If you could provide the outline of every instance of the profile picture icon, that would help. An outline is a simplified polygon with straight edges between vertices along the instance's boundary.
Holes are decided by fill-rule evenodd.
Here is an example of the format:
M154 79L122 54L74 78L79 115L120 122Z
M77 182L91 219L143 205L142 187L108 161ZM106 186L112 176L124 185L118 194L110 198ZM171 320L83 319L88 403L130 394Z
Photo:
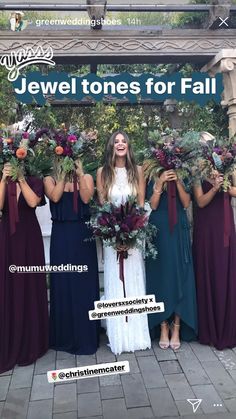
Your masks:
M21 11L14 11L16 12L12 12L10 16L10 29L13 31L22 31L27 25L27 21L23 19L24 15L25 14Z
M57 379L57 373L56 372L52 372L52 374L51 375L53 380L56 381Z

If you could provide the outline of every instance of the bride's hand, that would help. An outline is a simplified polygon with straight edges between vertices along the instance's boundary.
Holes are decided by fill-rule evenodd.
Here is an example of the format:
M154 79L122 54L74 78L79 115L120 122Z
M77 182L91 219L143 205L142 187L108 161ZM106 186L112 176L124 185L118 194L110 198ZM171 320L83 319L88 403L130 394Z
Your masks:
M129 250L131 248L127 245L117 245L116 249L118 250L116 251L122 252L120 251L124 251L124 252Z

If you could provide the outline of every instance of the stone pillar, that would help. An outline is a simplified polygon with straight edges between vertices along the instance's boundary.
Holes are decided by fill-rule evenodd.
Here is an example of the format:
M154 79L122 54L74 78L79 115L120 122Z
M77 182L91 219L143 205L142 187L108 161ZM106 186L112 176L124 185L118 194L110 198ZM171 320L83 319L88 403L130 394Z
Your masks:
M210 76L214 76L219 72L223 73L224 90L221 105L228 108L229 122L229 135L230 137L236 134L236 49L223 49L207 64L200 70L203 72L208 72Z
M221 103L223 107L227 107L228 111L227 113L229 117L229 137L236 135L236 49L223 49L207 64L203 67L201 71L208 72L210 76L215 76L215 74L220 72L223 73L223 78L224 90ZM236 198L232 198L232 205L234 213L235 227L236 225ZM234 185L236 186L236 174L233 178Z
M224 90L224 94L222 102L222 105L228 107L229 125L229 137L236 135L236 50L232 50L234 51L234 57L226 58L221 61L221 70L223 73Z
M236 198L232 198L232 200L231 201L233 210L234 216L235 230L236 228ZM235 187L236 185L236 172L233 176L233 183Z

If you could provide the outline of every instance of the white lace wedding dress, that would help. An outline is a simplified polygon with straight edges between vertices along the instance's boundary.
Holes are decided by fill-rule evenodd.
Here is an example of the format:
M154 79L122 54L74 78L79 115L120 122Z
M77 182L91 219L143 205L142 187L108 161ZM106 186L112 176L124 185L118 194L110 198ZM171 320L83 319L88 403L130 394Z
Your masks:
M137 315L128 316L128 322L125 316L106 319L106 325L110 348L114 354L119 354L123 352L128 352L138 350L144 350L151 347L147 315L145 314ZM139 249L130 249L128 258L124 260L124 272L126 297L136 297L146 295L145 284L145 271L142 253ZM104 247L104 296L106 300L115 299L119 299L124 297L123 284L119 276L119 263L117 260L117 254L116 250L110 247ZM132 192L130 185L128 183L127 173L125 168L115 168L116 176L114 184L109 195L109 200L114 204L119 205L125 202ZM121 308L128 308L124 306Z

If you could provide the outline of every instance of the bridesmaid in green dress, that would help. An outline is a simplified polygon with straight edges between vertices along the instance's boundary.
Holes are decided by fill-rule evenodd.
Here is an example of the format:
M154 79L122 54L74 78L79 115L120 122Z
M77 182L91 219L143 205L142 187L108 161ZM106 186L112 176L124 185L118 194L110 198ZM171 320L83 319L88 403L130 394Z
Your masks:
M190 196L186 191L183 182L178 179L175 170L166 170L161 173L160 177L150 181L147 188L147 198L149 199L152 210L149 222L153 224L159 229L155 239L158 252L157 259L147 258L146 263L147 294L155 294L157 302L164 302L165 310L163 313L153 314L148 315L149 321L150 332L152 339L159 337L159 346L163 349L170 347L175 350L179 349L180 345L180 335L183 340L189 341L195 339L197 334L197 322L196 299L195 283L190 238L190 229L186 213L186 210L190 203ZM168 187L171 186L172 191L172 195L170 200ZM174 205L174 216L172 211L172 216L169 208Z

